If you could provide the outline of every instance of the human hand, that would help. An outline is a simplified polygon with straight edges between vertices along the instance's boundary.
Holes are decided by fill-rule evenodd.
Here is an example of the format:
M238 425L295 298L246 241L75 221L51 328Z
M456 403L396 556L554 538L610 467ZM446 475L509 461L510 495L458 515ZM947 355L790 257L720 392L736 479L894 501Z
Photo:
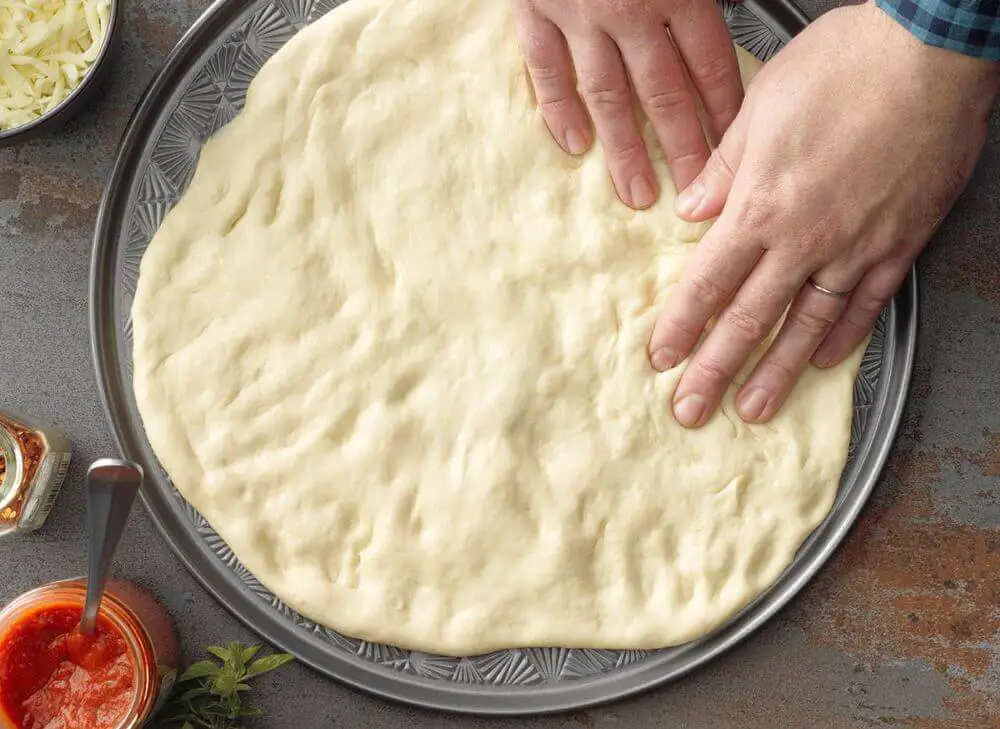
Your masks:
M806 29L761 70L748 88L742 109L698 179L676 199L677 213L692 222L718 217L697 248L654 327L650 342L651 364L660 371L676 366L691 353L712 316L716 323L694 352L677 386L673 402L674 415L683 426L699 427L713 414L736 374L785 313L780 331L737 394L737 408L744 421L763 422L775 415L809 361L822 368L841 362L861 343L906 275L912 263L965 186L985 142L989 110L1000 86L998 65L925 45L871 4L832 10ZM843 295L826 294L809 281Z
M703 104L708 130L717 143L739 110L743 95L734 46L715 0L516 0L518 36L543 118L556 141L570 154L578 155L590 148L593 140L588 109L605 154L616 192L624 203L636 209L649 207L658 197L657 180L639 129L630 83L657 136L677 190L686 187L702 169L710 154L698 109Z

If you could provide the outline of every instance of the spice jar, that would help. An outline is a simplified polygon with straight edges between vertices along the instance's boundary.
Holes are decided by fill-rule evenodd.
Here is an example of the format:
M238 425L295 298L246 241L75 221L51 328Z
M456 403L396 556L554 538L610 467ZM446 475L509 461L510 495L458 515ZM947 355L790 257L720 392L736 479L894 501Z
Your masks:
M77 579L48 583L18 597L0 613L0 728L19 729L29 726L63 726L62 720L72 716L72 726L85 726L89 729L137 729L150 720L170 695L179 663L179 648L173 623L162 607L148 594L130 582L109 579L94 632L86 636L78 631L86 590L85 581Z
M0 536L31 531L40 528L50 512L64 480L71 456L68 441L60 434L22 417L0 412Z

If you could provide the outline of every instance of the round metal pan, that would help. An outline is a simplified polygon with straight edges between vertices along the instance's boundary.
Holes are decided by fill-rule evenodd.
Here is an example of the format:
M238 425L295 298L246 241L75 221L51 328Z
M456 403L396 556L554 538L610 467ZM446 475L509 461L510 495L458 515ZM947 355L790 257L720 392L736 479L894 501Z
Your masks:
M247 85L267 58L302 27L336 6L341 0L217 0L180 41L142 99L127 128L100 209L93 248L91 292L92 347L99 388L122 454L140 463L148 476L141 496L152 519L179 558L212 595L261 636L332 678L381 697L449 711L488 714L530 714L568 710L618 699L680 677L740 642L786 604L829 558L851 526L876 483L900 421L915 352L917 295L915 271L880 319L862 363L856 386L850 458L833 511L801 547L794 562L769 590L715 634L679 647L655 652L542 649L507 650L465 659L430 656L348 638L307 620L280 602L248 572L200 515L176 492L151 451L135 406L132 385L130 310L141 258L160 221L186 187L203 141L241 109ZM736 42L765 61L804 26L807 18L788 0L725 1L722 7Z

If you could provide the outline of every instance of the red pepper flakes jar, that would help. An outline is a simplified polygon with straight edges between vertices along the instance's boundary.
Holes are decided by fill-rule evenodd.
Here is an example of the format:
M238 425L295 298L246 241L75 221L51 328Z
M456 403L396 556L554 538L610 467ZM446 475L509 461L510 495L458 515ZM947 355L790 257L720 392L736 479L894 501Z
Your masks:
M20 416L16 417L0 411L0 536L28 532L41 527L52 508L64 480L71 456L69 444L62 435Z
M74 715L90 729L137 729L145 725L170 697L180 660L179 646L173 622L158 602L132 582L109 579L100 610L96 635L81 653L68 643L84 637L74 631L82 614L86 588L85 580L77 579L48 583L19 596L0 612L0 728L23 729L24 706L34 710L31 721L43 726L47 717ZM43 633L40 640L32 640L32 632ZM76 692L67 687L77 685Z

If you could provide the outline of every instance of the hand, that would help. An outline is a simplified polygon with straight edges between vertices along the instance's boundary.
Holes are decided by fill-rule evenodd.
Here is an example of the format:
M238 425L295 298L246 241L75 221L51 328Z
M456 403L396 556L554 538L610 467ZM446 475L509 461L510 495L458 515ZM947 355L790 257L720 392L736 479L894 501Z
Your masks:
M590 148L593 140L588 108L600 140L617 194L624 203L638 210L650 206L658 196L657 182L637 121L630 83L658 138L677 189L684 189L705 165L710 153L698 112L702 103L713 142L717 142L736 116L742 101L742 87L733 43L715 0L517 0L517 23L519 39L543 118L555 139L568 153L578 155Z
M675 418L684 426L697 427L709 420L738 371L788 310L779 332L737 395L737 408L744 421L765 422L777 412L808 362L823 368L839 363L861 343L937 226L966 185L986 138L988 113L1000 85L997 65L923 44L871 4L833 10L806 29L761 70L748 89L743 107L699 177L675 202L680 216L697 222L719 216L700 243L653 330L650 342L651 363L657 370L669 369L688 357L712 316L716 323L692 356L676 388L673 403ZM807 283L811 281L844 296L830 295Z

